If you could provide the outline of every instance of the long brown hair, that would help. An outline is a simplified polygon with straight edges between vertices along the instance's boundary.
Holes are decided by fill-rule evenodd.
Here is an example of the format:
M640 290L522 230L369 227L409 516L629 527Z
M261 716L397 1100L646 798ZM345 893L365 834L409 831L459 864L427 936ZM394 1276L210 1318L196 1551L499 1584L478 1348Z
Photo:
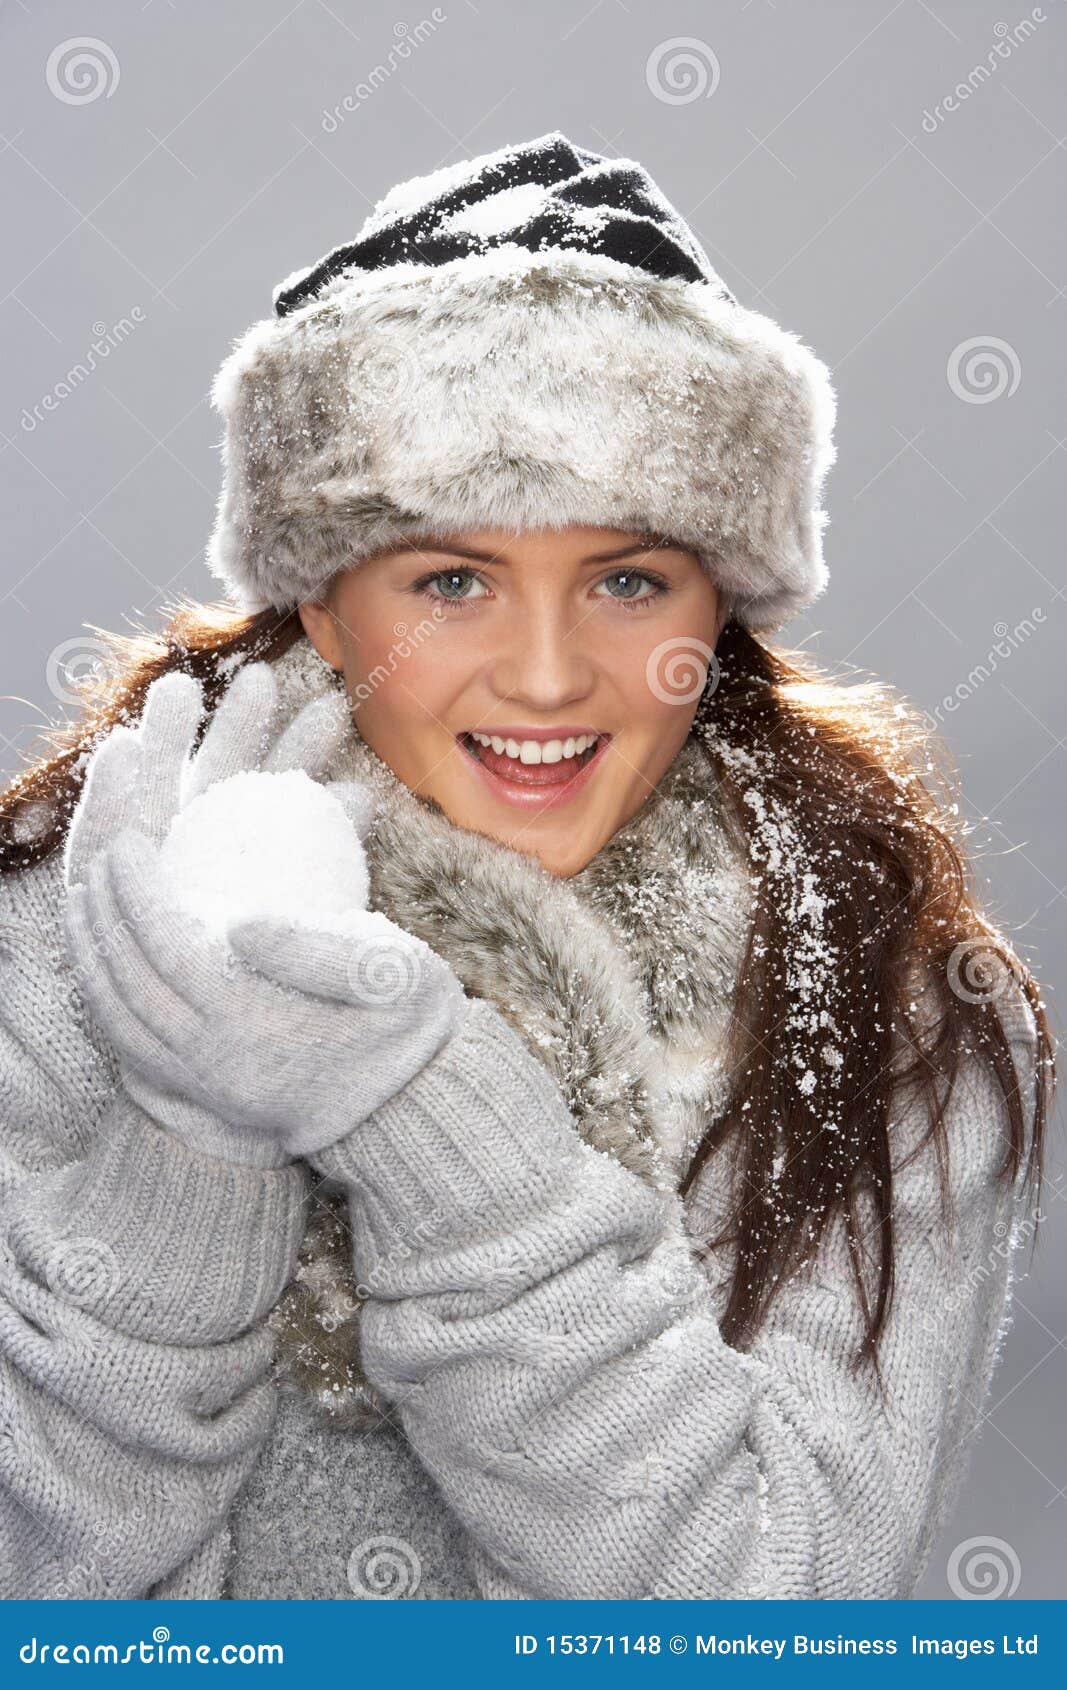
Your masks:
M1054 1083L1053 1042L1038 988L1028 968L982 911L971 884L962 827L953 810L956 775L930 723L882 683L843 686L805 657L771 647L730 621L717 646L712 710L699 709L696 720L730 814L747 840L757 886L755 917L734 1008L733 1092L727 1109L699 1147L681 1188L684 1195L709 1156L729 1137L735 1149L736 1195L726 1227L705 1249L731 1244L737 1250L722 1332L738 1348L751 1340L784 1281L813 1257L832 1220L843 1214L866 1333L852 1364L874 1363L893 1294L894 1244L890 1117L897 1086L914 1089L930 1107L927 1140L935 1139L944 1192L947 1157L946 1107L966 1052L986 1064L1005 1100L1006 1122L1000 1177L1013 1183L1020 1173L1039 1197L1046 1121ZM47 732L51 749L0 793L0 873L17 873L59 849L80 790L88 751L118 722L136 720L151 682L172 669L200 678L210 712L239 658L277 659L304 635L297 612L242 616L228 606L181 605L160 634L101 635L113 660L88 686L80 719ZM1038 1027L1031 1129L998 1001L1005 983L1018 983ZM867 1200L874 1203L877 1265L873 1272L856 1235ZM933 989L932 1011L915 1007L919 974Z

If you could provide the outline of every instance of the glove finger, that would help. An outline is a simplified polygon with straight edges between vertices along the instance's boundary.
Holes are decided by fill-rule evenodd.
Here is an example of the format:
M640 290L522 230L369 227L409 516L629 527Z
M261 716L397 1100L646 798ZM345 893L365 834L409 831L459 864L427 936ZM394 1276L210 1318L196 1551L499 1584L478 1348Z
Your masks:
M65 916L68 951L73 960L72 973L81 993L108 1040L113 1044L124 1063L138 1070L153 1071L165 1060L165 1053L155 1033L150 1030L117 990L102 950L105 943L93 913L95 901L84 886L77 886L69 894Z
M181 786L186 764L193 747L203 711L203 696L200 684L190 676L176 671L164 675L150 686L147 692L139 729L142 749L142 786L140 808L140 827L151 839L162 840L181 804Z
M82 791L67 834L64 851L64 875L68 886L84 883L89 862L119 832L135 820L134 812L141 783L142 752L140 738L133 729L120 725L113 729L92 756Z
M152 916L117 897L114 879L114 850L97 858L91 866L86 908L91 918L95 952L90 968L106 973L111 989L125 1007L161 1042L162 1047L184 1063L187 1053L198 1051L204 1041L204 1023L194 1007L176 990L170 976L157 970L143 943L143 933Z
M208 787L241 772L258 768L272 737L272 727L278 701L277 686L271 664L258 662L239 669L213 713L199 749L186 773L182 788L182 807Z
M263 765L265 772L278 773L298 769L315 778L327 768L352 729L350 704L346 694L340 688L332 687L329 691L304 706L283 732Z
M159 985L170 989L172 1005L182 1004L196 1019L202 1039L209 1028L215 1035L233 1007L232 961L225 943L215 935L179 900L158 868L158 848L132 830L116 841L104 859L115 908L128 937L116 940L115 956L143 956ZM183 1016L182 1031L191 1025Z
M361 840L365 839L376 812L376 800L372 791L365 783L358 781L338 781L324 782L325 788L341 805Z
M428 946L377 912L358 912L358 922L347 922L341 917L331 929L317 929L259 917L235 924L229 934L230 945L247 965L282 985L308 995L369 1008L379 1007L397 1011L413 1004L427 984L432 971L443 966Z

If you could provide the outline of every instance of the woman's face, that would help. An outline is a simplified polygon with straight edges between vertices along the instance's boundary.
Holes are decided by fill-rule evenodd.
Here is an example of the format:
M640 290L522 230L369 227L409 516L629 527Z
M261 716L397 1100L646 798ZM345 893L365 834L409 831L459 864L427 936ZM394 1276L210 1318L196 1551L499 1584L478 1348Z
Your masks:
M689 732L707 663L725 619L725 605L694 553L653 537L618 529L574 526L551 531L462 530L383 553L339 574L322 598L299 607L305 631L325 660L343 673L361 737L411 790L437 801L452 821L539 859L550 872L563 877L579 872L643 803L673 761Z

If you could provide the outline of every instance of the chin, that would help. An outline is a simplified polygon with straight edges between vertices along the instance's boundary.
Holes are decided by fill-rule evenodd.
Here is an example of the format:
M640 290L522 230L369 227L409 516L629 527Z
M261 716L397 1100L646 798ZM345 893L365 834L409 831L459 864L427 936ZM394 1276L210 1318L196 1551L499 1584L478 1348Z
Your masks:
M529 857L536 858L548 872L559 878L566 878L576 874L589 863L611 835L598 832L595 838L583 837L580 827L576 827L573 820L568 824L561 819L546 816L523 828L506 828L496 825L491 835L504 845Z

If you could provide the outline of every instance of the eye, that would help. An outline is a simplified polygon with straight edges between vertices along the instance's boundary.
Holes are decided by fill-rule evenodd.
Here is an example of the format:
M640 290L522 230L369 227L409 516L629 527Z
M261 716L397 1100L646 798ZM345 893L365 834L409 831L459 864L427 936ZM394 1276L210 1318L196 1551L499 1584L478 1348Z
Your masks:
M432 572L423 576L413 584L413 591L421 592L435 602L462 605L487 595L487 588L475 572L465 569L448 570Z
M647 570L621 569L613 572L598 584L598 588L609 588L607 595L626 609L646 606L659 599L668 588L666 579Z

